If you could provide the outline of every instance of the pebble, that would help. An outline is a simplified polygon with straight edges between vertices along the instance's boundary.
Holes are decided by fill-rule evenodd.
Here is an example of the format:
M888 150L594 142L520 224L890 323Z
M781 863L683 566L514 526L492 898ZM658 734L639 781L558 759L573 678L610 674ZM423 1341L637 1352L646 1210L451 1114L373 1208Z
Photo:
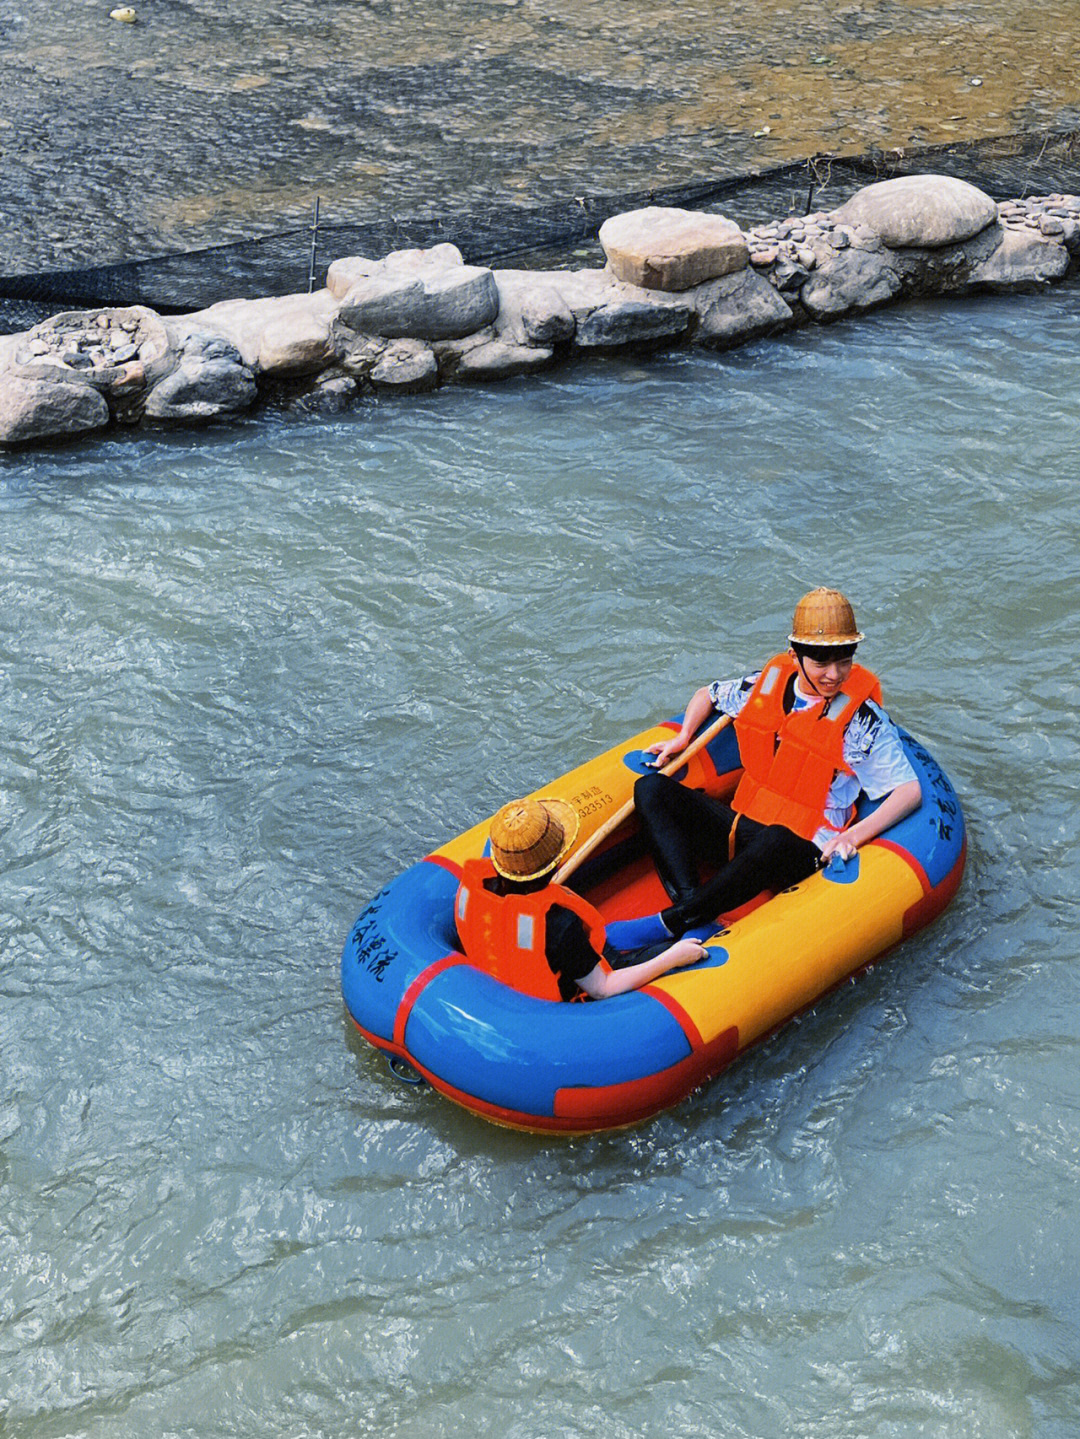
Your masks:
M769 247L758 250L752 250L750 257L750 263L755 266L765 266L773 264L778 259L778 250L774 247Z

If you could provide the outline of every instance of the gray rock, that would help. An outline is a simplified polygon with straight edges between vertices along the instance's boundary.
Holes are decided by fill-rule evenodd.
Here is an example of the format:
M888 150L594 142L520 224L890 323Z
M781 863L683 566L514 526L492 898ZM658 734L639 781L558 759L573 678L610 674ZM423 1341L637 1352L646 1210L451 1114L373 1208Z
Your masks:
M454 373L458 380L497 380L536 370L550 363L554 355L554 348L533 345L523 346L496 339L469 349L462 355Z
M876 253L853 245L844 250L822 255L817 268L799 290L799 299L809 315L818 321L828 321L854 311L864 311L892 300L902 289L902 277L885 252Z
M9 370L0 374L0 446L11 446L35 440L61 438L104 428L110 422L110 411L105 399L91 386L72 381L26 377Z
M382 337L360 336L335 321L333 333L340 355L339 366L358 380L366 379L392 342Z
M1080 222L1071 218L1065 221L1062 241L1071 257L1075 257L1080 254Z
M432 348L420 340L401 339L391 341L368 372L374 386L406 392L415 392L433 388L438 382L439 366Z
M1070 255L1066 244L1032 230L1019 231L1001 228L999 242L990 254L973 265L970 271L969 284L971 288L998 291L1036 289L1063 279L1069 269Z
M649 207L611 217L600 227L599 238L612 272L622 282L648 289L679 292L746 267L749 255L746 239L739 227L722 216L667 207Z
M548 272L548 277L558 290L575 319L574 345L584 348L610 348L624 345L665 343L686 332L695 313L694 301L687 293L677 295L623 284L603 270L579 270L567 272Z
M332 297L340 303L360 280L392 271L397 275L464 266L463 256L457 247L449 243L442 243L426 249L413 249L391 252L382 259L372 259L362 256L343 257L332 262L327 271L327 288Z
M771 276L772 284L781 292L795 296L800 291L802 286L808 277L809 271L798 264L792 257L785 255L780 258Z
M693 293L700 318L694 337L696 343L719 349L728 348L789 326L794 323L793 312L769 282L751 270L744 270L703 285Z
M309 294L224 301L201 311L166 321L174 346L186 348L192 335L203 335L208 346L215 336L247 369L278 379L317 373L335 362L338 351L330 331L337 305L327 290Z
M889 248L932 247L957 243L973 237L997 219L997 205L991 198L971 184L953 177L925 174L893 178L865 187L832 214L834 222L868 226Z
M488 326L496 317L500 300L494 278L489 269L464 265L455 246L440 245L429 250L396 252L377 263L358 258L334 262L328 273L328 287L335 296L348 283L340 302L339 319L354 331L393 338L446 339L462 337Z
M882 238L873 228L865 224L856 224L847 230L850 243L853 247L859 248L872 253L879 253L885 248Z
M663 343L674 340L686 331L690 322L689 310L654 306L642 301L622 299L597 309L576 328L575 344L582 348L612 348L621 346Z
M331 416L343 413L351 409L358 397L357 382L353 377L335 372L309 379L301 384L291 383L285 405L286 410L293 414L309 416Z
M14 358L31 378L57 378L57 369L69 368L78 370L80 378L108 395L117 387L130 389L135 379L143 381L147 373L158 379L174 365L168 334L159 316L144 305L100 310L62 312L42 322L15 340Z
M175 370L157 383L147 396L144 412L149 419L181 422L208 421L233 415L249 408L256 398L256 385L253 373L242 364L239 351L221 337L194 332L187 338L179 365Z
M496 270L494 276L499 296L499 309L495 324L497 333L506 343L518 346L535 345L543 348L571 340L575 330L574 315L550 277L543 272Z
M244 360L238 347L221 335L202 331L194 331L187 336L182 347L184 359L193 362L220 361L240 367L244 367Z

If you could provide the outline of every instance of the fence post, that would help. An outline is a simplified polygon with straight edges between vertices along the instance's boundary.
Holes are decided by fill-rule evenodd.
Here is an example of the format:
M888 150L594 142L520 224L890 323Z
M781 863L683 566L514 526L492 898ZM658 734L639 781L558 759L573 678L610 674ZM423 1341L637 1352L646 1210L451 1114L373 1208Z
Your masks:
M309 268L308 289L309 295L313 291L316 262L320 208L320 199L317 195L315 202L312 227L312 237Z

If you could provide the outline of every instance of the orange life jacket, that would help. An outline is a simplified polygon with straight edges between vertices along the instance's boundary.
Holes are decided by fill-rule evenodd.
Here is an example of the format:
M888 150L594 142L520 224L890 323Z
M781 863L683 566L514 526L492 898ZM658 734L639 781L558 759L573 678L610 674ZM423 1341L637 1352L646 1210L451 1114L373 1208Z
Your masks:
M794 657L785 653L772 658L762 671L744 707L734 721L744 773L731 805L736 811L764 824L782 824L809 841L826 821L824 808L836 773L854 773L842 757L845 730L867 698L882 703L879 680L866 668L854 664L842 690L828 701L797 712L784 713L783 700L790 677L799 673Z
M602 965L605 928L601 914L584 899L562 886L551 883L533 893L498 894L485 887L484 881L498 876L489 859L466 860L455 903L457 931L466 957L512 989L544 999L561 1000L559 981L545 956L546 915L554 904L571 911L584 922L590 943Z

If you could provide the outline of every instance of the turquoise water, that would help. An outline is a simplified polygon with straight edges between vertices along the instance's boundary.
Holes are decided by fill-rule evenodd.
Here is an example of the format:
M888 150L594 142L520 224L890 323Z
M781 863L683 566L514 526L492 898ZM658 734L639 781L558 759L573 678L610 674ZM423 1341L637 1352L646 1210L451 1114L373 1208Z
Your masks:
M1077 290L1035 298L917 306L735 352L589 364L502 386L382 403L338 420L113 440L0 462L0 1434L24 1436L604 1436L1074 1436L1080 1423L1080 1324L1074 1192L1080 1169L1076 676L1080 560ZM962 794L972 837L966 884L946 917L674 1111L638 1130L559 1144L502 1132L394 1079L344 1021L337 958L356 910L381 883L453 833L682 703L701 680L748 669L783 638L795 597L820 582L851 593L892 712L930 746Z

